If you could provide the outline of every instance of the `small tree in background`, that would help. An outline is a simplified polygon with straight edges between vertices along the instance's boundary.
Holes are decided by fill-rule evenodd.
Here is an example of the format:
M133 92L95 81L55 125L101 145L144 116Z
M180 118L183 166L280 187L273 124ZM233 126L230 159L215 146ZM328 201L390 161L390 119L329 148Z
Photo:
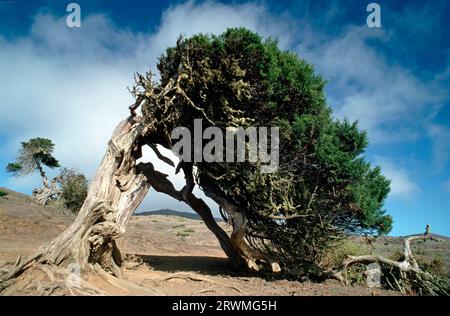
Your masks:
M8 172L12 173L16 176L25 176L38 171L42 177L43 185L41 188L37 188L33 190L33 197L36 202L41 205L46 205L49 201L62 199L63 205L74 213L78 212L87 194L87 179L83 174L73 169L63 168L59 176L55 176L50 182L43 167L47 167L52 169L60 167L58 160L52 155L55 147L54 143L49 139L37 137L21 143L21 148L15 162L9 163L6 168Z
M87 195L88 185L88 181L84 174L79 172L74 169L63 168L59 177L61 188L61 196L64 206L68 209L74 213L77 213L81 207Z
M52 169L60 166L58 160L53 156L54 146L53 142L49 139L37 137L21 143L22 148L20 150L15 162L9 163L6 168L8 172L10 172L17 176L25 176L38 171L42 177L43 187L33 190L33 197L38 204L45 205L47 204L49 200L56 199L60 189L57 189L58 177L55 177L50 183L44 170L44 166Z

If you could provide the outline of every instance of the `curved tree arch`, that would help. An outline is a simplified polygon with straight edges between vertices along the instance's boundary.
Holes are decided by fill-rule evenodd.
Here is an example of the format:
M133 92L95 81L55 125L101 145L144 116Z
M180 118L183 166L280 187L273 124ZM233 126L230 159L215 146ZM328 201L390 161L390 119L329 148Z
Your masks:
M102 269L120 277L123 259L119 247L119 241L131 216L151 187L187 204L200 215L210 230L215 234L228 257L238 264L256 272L266 267L273 272L304 269L305 273L316 267L322 252L348 232L365 231L385 233L391 229L392 219L384 214L383 203L389 189L389 181L382 176L379 168L372 168L361 156L367 144L366 135L354 123L334 121L323 93L324 81L313 72L313 67L294 54L280 51L273 40L264 41L256 34L244 29L231 29L219 36L198 35L187 39L179 39L176 46L168 49L157 64L162 78L155 83L150 73L135 76L136 84L131 91L137 101L130 108L131 115L117 126L108 144L108 148L90 188L86 199L74 223L64 232L40 250L38 254L20 264L1 280L9 280L33 262L56 265L75 262L84 270L100 264ZM170 134L175 127L184 126L192 131L194 119L203 119L206 123L204 127L214 126L224 130L228 127L280 126L280 169L274 173L261 173L262 162L192 162L181 160L177 166L158 151L158 145L171 150L174 144ZM137 163L144 145L150 146L160 160L173 166L177 172L184 171L186 183L182 190L176 190L165 175L155 170L152 163ZM196 184L220 206L225 218L232 224L233 231L230 237L217 225L207 204L192 193Z

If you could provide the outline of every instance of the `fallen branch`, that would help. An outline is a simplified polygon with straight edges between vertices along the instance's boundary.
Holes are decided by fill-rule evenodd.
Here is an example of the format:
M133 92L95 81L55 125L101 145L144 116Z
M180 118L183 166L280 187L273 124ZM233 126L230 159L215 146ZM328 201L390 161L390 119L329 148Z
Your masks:
M405 284L412 283L408 279L408 275L413 275L415 281L419 286L419 288L424 288L429 295L449 295L448 288L443 287L434 276L420 268L418 263L411 249L411 242L417 240L425 240L429 239L438 242L444 242L441 239L433 237L428 233L421 235L416 235L405 238L403 248L404 260L400 261L392 260L379 255L373 255L349 256L344 260L342 270L340 271L345 283L348 284L348 280L347 269L350 265L358 263L378 263L393 267L399 270L400 274L400 281L393 274L392 276L396 286L394 286L387 279L387 283L394 289L396 289L405 294L406 294Z

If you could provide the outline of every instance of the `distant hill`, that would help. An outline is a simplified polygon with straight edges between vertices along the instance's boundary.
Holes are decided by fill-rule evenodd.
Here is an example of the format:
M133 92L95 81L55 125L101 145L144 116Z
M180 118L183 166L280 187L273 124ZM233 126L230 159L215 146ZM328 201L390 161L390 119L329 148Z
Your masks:
M140 216L159 215L176 216L196 220L202 220L200 216L196 213L184 211L178 211L170 209L159 209L161 210L149 211L136 213L133 215ZM223 221L223 219L219 218L215 218L215 220L219 222Z

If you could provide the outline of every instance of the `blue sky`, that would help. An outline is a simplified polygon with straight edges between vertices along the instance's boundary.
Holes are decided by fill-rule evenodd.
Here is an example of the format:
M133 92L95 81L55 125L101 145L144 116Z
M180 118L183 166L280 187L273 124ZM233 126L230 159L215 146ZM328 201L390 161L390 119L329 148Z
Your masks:
M167 46L174 44L179 33L189 35L199 32L222 33L227 27L244 26L267 36L277 37L281 47L295 52L312 63L316 69L328 82L326 90L328 101L336 117L360 121L361 128L368 129L370 144L365 156L374 164L380 165L385 175L392 180L392 189L386 204L387 212L394 217L393 235L420 233L428 222L434 232L450 236L450 100L449 93L450 79L449 2L444 0L431 1L377 1L381 7L381 28L368 28L366 24L366 7L371 1L200 1L78 1L81 8L81 28L68 28L65 23L67 1L39 1L0 1L0 166L4 166L15 157L21 141L37 136L52 138L57 145L55 154L64 166L77 168L92 178L101 159L114 126L127 115L127 106L133 102L125 87L132 85L132 73L154 69L157 59ZM1 167L0 172L0 185L29 194L39 183L39 177L12 178ZM151 191L139 210L148 210L166 207L184 210L188 207ZM179 186L182 180L172 175L173 171L161 166ZM147 150L144 159L154 159Z

